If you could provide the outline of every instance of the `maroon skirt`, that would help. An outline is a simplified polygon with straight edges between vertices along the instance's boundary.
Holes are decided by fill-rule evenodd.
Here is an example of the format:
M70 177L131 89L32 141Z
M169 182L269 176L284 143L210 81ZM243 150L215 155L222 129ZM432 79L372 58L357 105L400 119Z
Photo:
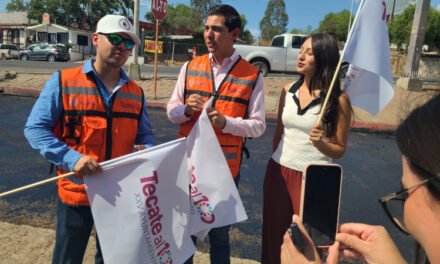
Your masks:
M291 169L283 166L271 159L267 166L263 189L264 200L263 207L262 251L261 264L276 264L280 263L280 250L283 240L284 234L291 223L293 214L299 214L302 176L302 172Z

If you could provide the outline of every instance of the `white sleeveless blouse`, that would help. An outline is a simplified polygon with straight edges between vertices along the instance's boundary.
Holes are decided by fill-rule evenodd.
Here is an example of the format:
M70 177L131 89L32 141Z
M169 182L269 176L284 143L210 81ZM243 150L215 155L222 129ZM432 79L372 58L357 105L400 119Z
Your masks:
M309 138L310 131L315 124L318 118L321 106L320 105L318 99L313 100L307 107L301 110L298 98L299 88L303 82L301 80L292 85L292 86L286 94L285 103L282 115L282 120L284 127L283 133L278 147L272 156L272 159L278 163L284 166L298 171L302 171L307 163L330 163L332 160L312 145Z

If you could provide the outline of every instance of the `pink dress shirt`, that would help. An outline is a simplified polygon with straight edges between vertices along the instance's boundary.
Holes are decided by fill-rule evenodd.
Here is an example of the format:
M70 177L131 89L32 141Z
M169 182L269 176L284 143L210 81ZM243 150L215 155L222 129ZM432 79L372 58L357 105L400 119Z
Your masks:
M222 132L243 137L258 137L262 135L266 128L263 84L263 77L260 75L250 99L247 114L248 118L244 119L240 117L236 118L225 116L226 120L226 124ZM183 93L184 95L185 80L187 61L181 69L174 91L167 105L167 114L170 121L174 123L180 124L189 120L189 118L184 115L185 107ZM238 52L235 49L233 53L229 58L224 58L222 65L218 65L212 57L209 53L209 57L213 71L215 87L216 90L226 76L230 69L239 58Z

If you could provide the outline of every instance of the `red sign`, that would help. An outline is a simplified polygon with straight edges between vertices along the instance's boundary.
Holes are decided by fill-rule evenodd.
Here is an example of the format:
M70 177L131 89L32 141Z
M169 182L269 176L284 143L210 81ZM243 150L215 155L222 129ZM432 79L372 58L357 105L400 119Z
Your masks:
M167 0L152 0L151 3L151 10L155 19L159 20L163 20L165 18L167 11Z

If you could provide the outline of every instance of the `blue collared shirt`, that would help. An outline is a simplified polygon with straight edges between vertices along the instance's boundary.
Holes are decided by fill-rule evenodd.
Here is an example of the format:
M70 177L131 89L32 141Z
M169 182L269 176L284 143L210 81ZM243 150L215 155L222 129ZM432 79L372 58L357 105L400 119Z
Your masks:
M59 95L59 73L56 71L46 83L29 116L24 129L25 136L33 148L39 150L44 157L55 165L71 172L75 164L82 156L82 154L70 148L56 137L53 132L56 125L60 119L63 111L63 107L61 99ZM92 65L93 61L89 60L84 65L82 72L93 74L96 84L102 95L106 105L109 105L114 98L115 93L130 79L121 68L120 73L120 79L118 83L111 94L108 91L100 78L99 78ZM154 138L150 121L147 111L147 106L144 98L144 106L138 128L135 144L143 145L151 148L154 144Z

